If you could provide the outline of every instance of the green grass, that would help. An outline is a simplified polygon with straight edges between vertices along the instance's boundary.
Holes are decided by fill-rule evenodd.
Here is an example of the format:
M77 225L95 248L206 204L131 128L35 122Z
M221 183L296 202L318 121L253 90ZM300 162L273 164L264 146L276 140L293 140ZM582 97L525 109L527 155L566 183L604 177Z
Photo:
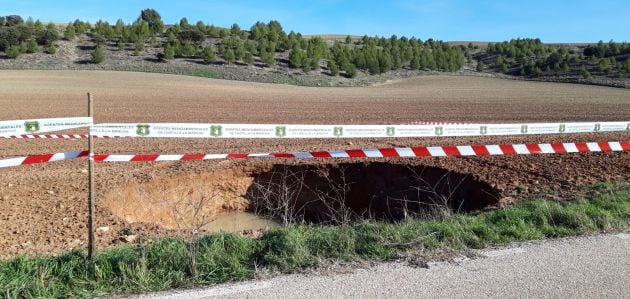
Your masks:
M294 226L271 230L255 241L232 234L213 234L194 242L169 238L155 241L145 246L117 248L101 252L88 264L82 252L75 251L56 257L19 257L0 263L0 298L40 297L45 298L70 297L85 297L116 293L135 293L188 287L249 279L260 269L289 273L318 265L321 261L330 259L347 261L366 260L380 261L392 259L401 254L422 249L456 249L479 248L516 241L563 237L630 228L630 185L607 184L594 187L588 190L592 198L563 203L544 201L523 202L502 210L473 214L453 216L442 220L409 220L397 223L361 223L343 228L335 227Z

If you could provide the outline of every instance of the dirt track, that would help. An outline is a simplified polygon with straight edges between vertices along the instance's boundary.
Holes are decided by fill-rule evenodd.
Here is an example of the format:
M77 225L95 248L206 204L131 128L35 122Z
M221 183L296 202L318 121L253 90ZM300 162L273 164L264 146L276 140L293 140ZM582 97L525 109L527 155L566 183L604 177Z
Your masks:
M490 122L539 121L617 121L630 119L630 90L578 85L512 81L473 77L454 77L446 76L424 77L365 88L312 88L215 80L200 78L137 73L50 71L1 71L0 78L0 119L6 120L43 117L84 116L86 109L85 93L90 90L95 96L95 122L341 123L345 124L392 123L396 124L417 121ZM17 253L55 253L82 245L84 235L86 175L81 171L86 168L84 160L79 160L0 170L0 257ZM630 176L630 154L611 154L429 159L395 159L390 162L431 165L472 175L491 184L502 192L502 202L544 191L567 192L575 186L605 180L628 180ZM629 140L630 133L619 133L515 137L324 140L154 140L146 139L98 140L95 150L100 153L208 153L359 148L378 146L509 143L513 142L596 141ZM125 185L167 179L171 176L213 172L219 168L237 170L224 178L223 182L248 175L247 171L269 167L269 161L225 161L221 162L120 164L97 164L98 199L110 198ZM83 149L85 141L67 140L0 140L0 157ZM99 226L108 226L111 230L97 234L101 247L110 245L120 230L128 225L98 201ZM133 229L153 234L160 230L155 226L135 224ZM315 161L289 161L283 163L319 163Z

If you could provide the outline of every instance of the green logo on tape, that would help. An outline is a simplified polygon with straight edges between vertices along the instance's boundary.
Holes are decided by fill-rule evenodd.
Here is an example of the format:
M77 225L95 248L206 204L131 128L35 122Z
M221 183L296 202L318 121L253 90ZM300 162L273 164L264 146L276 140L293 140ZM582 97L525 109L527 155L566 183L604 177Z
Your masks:
M443 127L439 126L437 127L435 127L435 135L439 136L442 135L443 135Z
M486 135L487 133L487 126L481 126L480 129L480 134L482 135Z
M333 132L333 134L336 138L337 137L343 136L343 127L334 127Z
M278 137L282 137L286 136L286 127L284 126L277 126L275 130L275 135Z
M40 130L40 125L38 121L26 121L24 125L25 131L29 133L32 133L36 132Z
M150 125L144 124L139 124L138 126L137 124L136 134L139 136L146 136L150 134Z
M564 124L560 124L559 127L559 131L560 133L564 133L566 130L566 125Z
M389 136L395 136L395 127L387 127L386 130L386 135Z
M528 133L528 125L521 125L521 133L524 134Z
M222 136L222 126L220 125L212 125L210 128L210 132L211 136L215 137L219 137Z

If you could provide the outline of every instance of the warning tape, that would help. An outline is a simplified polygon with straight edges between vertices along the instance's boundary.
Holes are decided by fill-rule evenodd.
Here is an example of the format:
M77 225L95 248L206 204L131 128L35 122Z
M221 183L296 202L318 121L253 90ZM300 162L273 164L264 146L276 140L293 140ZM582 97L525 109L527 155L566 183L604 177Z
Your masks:
M14 136L23 134L27 134L51 132L86 127L93 125L93 119L90 117L69 117L67 118L58 118L40 119L22 120L0 121L0 136Z
M366 149L329 151L296 152L254 153L206 154L165 155L155 154L121 155L94 154L93 159L100 162L136 162L159 161L179 161L225 159L254 158L373 158L406 157L448 157L471 156L508 155L553 154L578 153L607 152L617 152L630 151L630 141L615 141L613 142L592 142L528 144L480 145L421 147L409 147Z
M224 159L271 158L295 158L299 159L312 158L385 158L408 157L446 157L479 156L518 155L553 154L611 152L630 152L630 141L612 141L610 142L586 142L564 143L520 144L486 145L443 146L427 147L405 147L327 151L293 152L247 153L213 154L185 154L175 155L147 154L126 155L110 154L93 154L92 159L99 162L136 162L181 161ZM37 155L0 160L0 168L81 158L89 155L88 151L75 151L64 153Z
M71 152L50 154L32 155L24 157L12 158L8 159L0 160L0 168L11 167L31 164L52 162L79 158L84 157L89 157L89 151L73 151Z
M4 136L0 136L0 139L84 139L88 138L88 134L31 134L27 135L20 135ZM121 138L118 136L92 136L95 138L100 138L104 139L113 138Z
M91 134L101 137L149 137L172 138L251 138L255 139L266 138L353 138L416 137L465 136L492 136L581 133L630 131L630 121L625 122L587 122L565 123L528 123L506 124L457 124L435 125L298 125L284 124L280 125L272 124L210 124L176 123L122 124L99 124L92 127Z
M81 139L88 138L88 134L48 134L44 135L38 134L33 134L31 135L18 135L4 136L0 136L0 139Z

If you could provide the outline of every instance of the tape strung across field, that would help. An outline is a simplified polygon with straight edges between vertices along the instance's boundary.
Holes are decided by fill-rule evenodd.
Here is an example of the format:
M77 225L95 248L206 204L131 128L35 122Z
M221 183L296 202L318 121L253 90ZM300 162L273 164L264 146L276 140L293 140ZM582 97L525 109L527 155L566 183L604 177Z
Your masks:
M0 136L0 139L83 139L88 138L88 134L44 134L46 135L40 134L24 134L22 135Z
M73 151L71 152L51 154L32 155L24 157L12 158L8 159L0 160L0 168L11 167L31 164L52 162L72 159L90 156L88 151Z
M487 136L581 133L630 131L630 121L625 122L589 122L555 123L492 124L401 125L301 125L251 124L202 124L180 123L118 124L99 124L92 127L91 132L95 137L150 137L173 138L334 138L372 138L395 137L427 137L450 136Z
M472 156L521 155L546 154L587 153L600 152L630 152L630 141L613 141L611 142L592 142L529 144L481 145L422 147L408 147L330 151L259 153L204 154L165 155L155 154L122 155L98 154L91 155L93 160L100 162L139 162L162 161L185 161L223 159L270 158L296 158L300 159L311 158L383 158L406 157L449 157ZM0 160L0 168L39 163L58 161L86 157L90 154L86 151L76 151L75 152L41 155L36 155L24 157Z
M51 132L77 128L88 127L93 124L93 119L90 117L70 117L68 118L58 118L40 119L22 120L0 121L0 136L5 138L18 135L27 134Z

